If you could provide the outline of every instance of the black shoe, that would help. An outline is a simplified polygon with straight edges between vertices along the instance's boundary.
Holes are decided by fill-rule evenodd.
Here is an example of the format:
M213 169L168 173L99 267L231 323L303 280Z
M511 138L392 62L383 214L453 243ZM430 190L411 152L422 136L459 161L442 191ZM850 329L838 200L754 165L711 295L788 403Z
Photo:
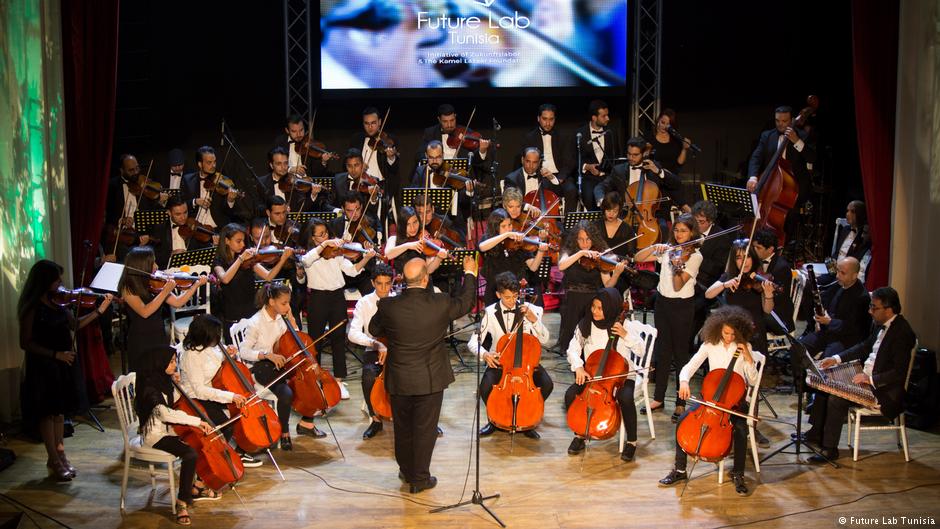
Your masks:
M296 433L299 435L307 435L316 438L322 438L326 437L326 433L318 429L314 424L312 428L305 427L298 423L296 426Z
M444 436L444 432L440 426L438 426L436 427L437 437L440 438Z
M283 451L292 451L292 441L289 436L287 437L282 437L280 440L280 449Z
M661 405L655 407L651 407L648 409L644 406L640 408L640 414L645 415L649 413L654 413L663 411L664 407L664 403L659 404Z
M570 444L567 450L569 455L576 455L583 451L585 447L585 440L579 437L575 437Z
M672 415L671 418L671 422L675 424L677 424L679 419L684 412L686 407L682 406L682 410L676 409Z
M383 430L383 423L380 421L372 421L369 426L362 435L363 440L370 439L373 437L379 432Z
M482 437L488 436L494 433L497 429L492 422L488 422L486 425L479 430L479 435Z
M672 486L676 484L681 481L687 480L688 478L687 474L684 470L680 471L674 468L668 475L660 480L659 481L660 486Z
M620 457L624 461L628 462L633 460L635 455L636 449L636 445L631 443L625 443Z
M771 444L769 439L760 432L759 430L755 429L754 431L755 435L755 439L758 446L762 448L768 448Z
M744 478L743 473L731 473L732 480L735 487L735 492L739 495L743 496L748 494L748 489L745 482Z
M540 434L534 429L530 429L532 430L527 430L523 432L522 432L524 436L530 439L536 439L536 440L541 438Z
M245 453L241 453L240 457L243 467L248 468L256 468L262 466L262 460L256 459L250 455Z
M816 464L827 464L836 460L839 458L839 452L837 448L823 448L819 451L821 455L814 455L808 458L808 462Z
M417 483L412 483L410 486L410 493L415 494L433 488L437 485L437 478L431 475L426 481Z

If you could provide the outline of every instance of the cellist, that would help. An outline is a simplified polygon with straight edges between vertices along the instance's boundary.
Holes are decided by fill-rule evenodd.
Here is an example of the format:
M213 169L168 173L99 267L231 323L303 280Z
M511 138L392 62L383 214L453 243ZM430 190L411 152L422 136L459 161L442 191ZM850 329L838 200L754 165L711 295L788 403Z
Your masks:
M473 354L477 354L488 365L482 376L479 390L480 398L486 403L494 385L502 379L502 371L497 354L496 345L502 337L516 327L517 323L515 314L520 290L520 282L513 273L506 271L495 276L495 290L499 300L486 307L480 326L479 334L475 333L471 336L467 344L468 350ZM549 339L549 332L541 319L543 308L524 301L519 309L519 314L525 319L521 322L524 332L536 336L544 347ZM544 367L540 363L533 371L533 382L539 387L543 400L547 400L553 389L553 382ZM491 435L497 428L491 421L479 430L481 436ZM537 439L541 437L535 429L522 431L524 435L531 439ZM501 354L512 354L511 350Z
M616 321L622 309L622 295L615 288L608 287L597 290L590 306L578 324L574 334L567 347L567 358L571 371L575 373L575 382L565 392L565 409L569 407L575 399L585 388L592 375L585 370L585 363L594 354L602 354L612 334L619 336L616 352L624 358L631 371L637 368L630 360L629 350L640 351L643 347L643 341L637 336L629 333L623 325ZM624 427L627 433L627 440L621 453L621 459L628 462L634 460L637 438L637 416L634 397L635 376L628 376L616 396ZM568 448L568 455L578 455L585 447L585 439L577 433Z
M679 394L680 398L687 399L691 397L689 381L706 359L710 370L727 369L736 351L740 351L740 359L734 363L734 372L742 376L750 386L756 383L758 375L753 353L748 341L753 331L753 324L750 314L741 307L728 305L716 309L706 320L701 332L703 342L698 351L681 370L679 376L680 383ZM733 428L733 468L731 474L737 495L746 495L748 491L743 475L747 452L747 438L748 432L746 419L735 415L729 415ZM676 448L675 465L668 475L659 481L661 486L671 486L688 478L686 471L687 455L677 443ZM679 424L700 405L693 404L678 419Z

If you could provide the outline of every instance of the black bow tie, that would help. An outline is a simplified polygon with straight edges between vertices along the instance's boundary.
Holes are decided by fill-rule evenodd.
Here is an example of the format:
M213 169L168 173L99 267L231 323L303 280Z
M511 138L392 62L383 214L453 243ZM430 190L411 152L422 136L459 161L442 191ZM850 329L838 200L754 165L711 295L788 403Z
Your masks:
M763 259L762 263L765 264L769 265L771 262L772 258L769 258L764 260Z
M174 172L170 172L170 176L182 176L182 173Z
M288 141L288 145L292 144L296 144L297 142L297 141L290 139Z
M643 166L641 165L637 165L635 166L631 165L630 168L632 170L642 170Z
M526 175L526 179L538 179L540 175L536 174L532 174L530 175Z
M540 129L540 132L542 136L551 136L551 131L547 131Z
M178 229L182 227L184 225L176 224L172 224L171 229Z
M515 314L516 310L514 309L505 309L501 312L504 314Z

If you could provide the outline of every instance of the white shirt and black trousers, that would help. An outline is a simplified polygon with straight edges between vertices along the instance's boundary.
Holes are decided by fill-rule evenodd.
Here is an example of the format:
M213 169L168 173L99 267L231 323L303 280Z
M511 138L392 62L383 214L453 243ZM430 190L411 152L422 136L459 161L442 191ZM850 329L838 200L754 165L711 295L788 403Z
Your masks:
M658 258L661 266L660 277L655 304L655 325L658 331L654 349L654 359L656 363L654 400L664 403L666 394L671 364L675 363L677 370L689 360L691 339L694 332L693 328L695 308L694 291L697 273L702 261L702 254L695 250L685 264L685 272L691 276L678 292L673 287L673 269L668 252ZM685 406L685 401L677 397L676 406ZM678 371L676 390L678 391Z
M280 373L272 361L265 359L260 359L260 355L272 353L276 343L287 330L287 325L281 317L271 317L264 307L253 315L250 319L244 339L239 350L239 356L250 368L256 382L264 387L270 384ZM290 433L289 422L294 395L285 378L272 385L269 389L277 398L276 409L281 427L282 435Z
M373 291L357 301L349 327L347 336L350 342L363 346L365 349L363 353L361 383L363 393L370 417L376 416L371 400L371 394L376 380L383 368L378 363L378 352L374 346L374 337L368 333L368 326L377 309L378 295Z

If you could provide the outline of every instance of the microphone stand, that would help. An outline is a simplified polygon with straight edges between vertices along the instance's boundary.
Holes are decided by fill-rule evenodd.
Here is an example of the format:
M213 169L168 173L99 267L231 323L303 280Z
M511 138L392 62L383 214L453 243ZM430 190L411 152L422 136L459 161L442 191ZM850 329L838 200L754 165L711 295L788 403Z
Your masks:
M476 363L475 409L473 427L475 450L475 484L471 499L432 509L429 513L439 513L471 504L478 505L498 523L503 528L508 526L483 502L487 500L500 497L500 493L484 496L480 488L480 428L481 406L479 390L482 377L480 349L482 345L482 336L477 340ZM478 311L474 318L474 324L479 337L482 311ZM474 299L477 299L480 285L480 269L477 270Z
M100 432L105 432L104 428L92 410L88 400L87 389L85 383L80 351L80 342L78 338L79 328L79 310L80 304L76 302L73 313L73 324L74 326L72 335L73 347L75 354L75 360L72 366L73 373L75 377L75 385L81 392L78 398L79 412L86 414L88 418L93 422L92 426ZM81 277L80 275L79 289L84 285L91 242L86 239L83 244Z
M579 131L576 135L576 149L578 161L577 160L578 180L577 182L578 186L578 199L581 211L586 211L586 209L582 199L582 188L583 168L581 148L581 141L582 135Z

